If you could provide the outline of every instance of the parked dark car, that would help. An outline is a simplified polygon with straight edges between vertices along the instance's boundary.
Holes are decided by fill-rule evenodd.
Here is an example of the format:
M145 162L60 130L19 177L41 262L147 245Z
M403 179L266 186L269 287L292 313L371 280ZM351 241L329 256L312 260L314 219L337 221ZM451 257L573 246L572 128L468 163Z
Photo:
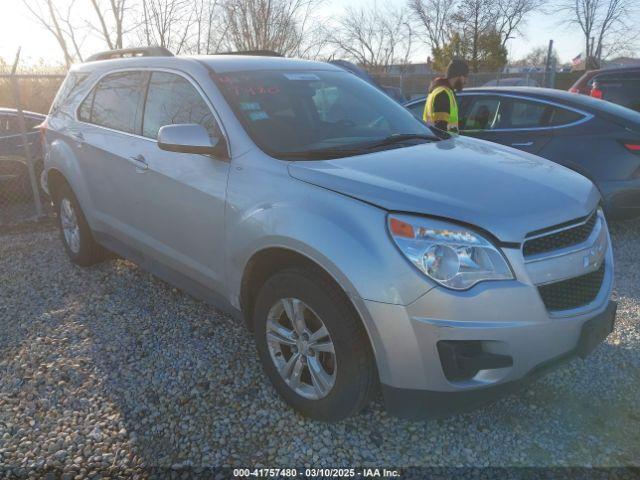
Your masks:
M475 137L513 147L535 154L571 168L592 180L599 189L604 199L607 215L617 218L630 218L640 215L640 113L610 102L558 90L524 87L471 88L459 93L461 134ZM425 99L421 98L404 104L418 119L422 117Z
M21 200L31 193L31 187L25 155L22 137L20 133L17 110L5 108L0 108L0 195L9 199ZM39 182L39 176L42 171L42 159L39 126L46 119L45 115L32 112L24 112L25 125L28 132L27 136L31 152L35 159L36 178Z
M526 77L507 77L505 78L497 79L493 79L485 83L483 86L486 87L504 86L505 87L524 86L539 87L540 85L535 79Z
M588 71L568 90L573 93L580 93L622 105L640 112L640 66L633 67L623 67Z
M397 87L381 85L366 71L351 62L344 60L333 60L328 62L350 72L370 84L378 88L395 100L400 103L404 103L406 99L403 94L401 89Z

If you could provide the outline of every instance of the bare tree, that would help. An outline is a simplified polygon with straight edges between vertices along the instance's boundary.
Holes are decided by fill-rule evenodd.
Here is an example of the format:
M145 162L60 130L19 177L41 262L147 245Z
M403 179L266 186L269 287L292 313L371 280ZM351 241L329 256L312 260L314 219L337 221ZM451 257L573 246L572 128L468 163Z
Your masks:
M89 0L97 17L99 23L99 27L94 27L104 39L109 49L119 49L123 48L123 40L125 32L124 24L125 14L128 10L128 0ZM143 5L145 0L142 0Z
M511 63L515 66L532 67L544 67L547 61L548 49L547 45L543 45L535 47L531 50L523 57ZM551 56L550 64L554 65L559 63L559 58L557 52L554 47Z
M541 8L544 4L546 0L494 0L493 10L495 13L495 28L502 38L502 46L505 46L509 40L515 38L515 33L520 33L520 29L524 24L527 15Z
M425 39L428 46L432 49L441 49L446 41L448 40L451 17L455 10L455 1L447 0L409 0L409 8L413 17L416 22L425 33Z
M308 22L314 9L320 2L319 0L226 0L224 4L225 20L228 30L222 46L230 50L272 50L285 55L294 55L300 52L305 45L305 41L308 37Z
M155 45L164 47L176 53L180 53L188 48L192 41L193 32L196 21L197 11L190 0L146 0L142 1L143 17L142 34L147 45Z
M25 6L40 25L41 25L54 36L62 51L65 64L69 68L74 61L74 57L69 48L67 41L68 37L62 27L62 16L59 10L54 4L54 0L22 0Z
M195 11L195 38L188 50L194 53L201 54L209 54L218 50L220 40L222 37L224 28L219 19L224 14L219 0L196 0L193 7Z
M381 9L375 4L359 9L347 8L344 14L338 20L329 41L338 51L368 69L373 71L382 70L394 63L408 63L413 41L413 30L410 24L409 14L405 9L393 10L389 8Z
M74 21L74 17L73 12L76 5L76 0L71 0L68 5L65 14L60 18L61 28L62 32L66 35L74 49L76 59L81 62L83 61L82 46L87 35L84 29L76 24Z
M626 47L638 37L637 31L630 21L637 8L637 0L561 0L560 7L566 16L566 23L579 26L584 36L585 56L587 63L587 68L598 66L601 60ZM596 65L589 65L590 61Z

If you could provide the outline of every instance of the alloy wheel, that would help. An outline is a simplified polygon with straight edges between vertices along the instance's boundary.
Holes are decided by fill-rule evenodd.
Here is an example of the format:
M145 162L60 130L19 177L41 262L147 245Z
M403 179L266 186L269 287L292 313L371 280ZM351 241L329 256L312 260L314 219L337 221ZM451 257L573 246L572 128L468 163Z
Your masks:
M326 327L320 318L303 301L293 298L283 298L273 305L268 314L265 334L270 355L281 377L289 387L302 397L314 400L327 396L335 385L337 368L334 344Z
M80 227L79 227L77 215L70 200L67 198L62 198L60 205L60 220L64 237L68 247L73 253L78 254L80 250Z

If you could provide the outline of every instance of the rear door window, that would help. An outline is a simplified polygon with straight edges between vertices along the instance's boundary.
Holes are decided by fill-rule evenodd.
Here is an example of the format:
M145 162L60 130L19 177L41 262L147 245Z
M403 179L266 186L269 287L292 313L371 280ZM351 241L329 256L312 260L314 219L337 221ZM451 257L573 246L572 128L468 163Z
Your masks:
M140 115L143 99L147 72L121 72L108 75L99 82L92 93L84 101L79 110L79 116L81 120L101 126L128 133L140 134Z
M174 124L199 124L206 128L212 137L221 137L221 131L209 107L200 94L190 82L180 75L163 72L153 72L150 79L144 111L143 126L142 130L143 136L153 139L157 139L158 132L161 127Z
M549 118L551 111L551 107L543 103L527 100L514 98L510 98L508 112L502 123L501 128L512 129L540 128L548 126Z

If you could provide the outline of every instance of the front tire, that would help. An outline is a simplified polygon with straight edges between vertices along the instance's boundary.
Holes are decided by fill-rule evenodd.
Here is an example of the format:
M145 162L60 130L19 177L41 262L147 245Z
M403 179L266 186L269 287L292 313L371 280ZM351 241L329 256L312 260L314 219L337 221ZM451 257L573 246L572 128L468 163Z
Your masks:
M267 280L259 292L254 309L254 331L257 347L265 372L280 395L288 404L305 416L322 421L337 421L357 413L369 403L375 390L376 382L376 371L372 351L364 328L347 298L340 288L314 268L291 268L277 273Z
M69 186L65 184L59 188L56 197L56 208L61 239L63 243L65 250L71 261L80 266L89 266L103 261L106 257L106 251L95 240L85 217L75 196Z

